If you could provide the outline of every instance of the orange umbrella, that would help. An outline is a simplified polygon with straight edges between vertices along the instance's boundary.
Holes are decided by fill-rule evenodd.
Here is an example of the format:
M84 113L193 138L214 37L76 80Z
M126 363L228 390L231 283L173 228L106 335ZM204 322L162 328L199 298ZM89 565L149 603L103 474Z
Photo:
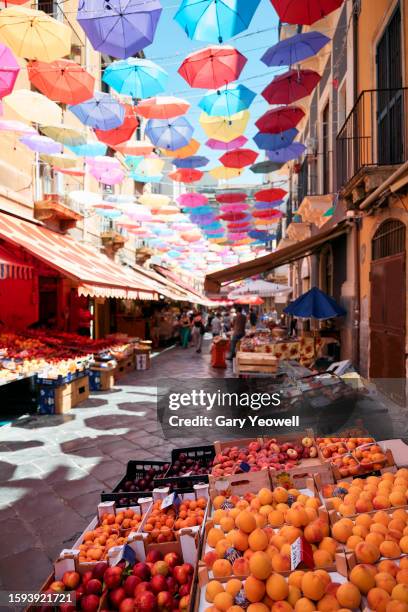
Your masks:
M75 62L70 60L60 59L49 63L38 61L31 61L28 65L28 75L31 82L37 89L51 100L65 104L70 104L74 105L86 101L93 97L95 80L93 76L87 72L84 68Z
M189 157L193 155L198 151L200 147L200 143L196 140L192 139L187 145L183 147L173 151L161 149L161 152L165 155L169 157L178 158L182 158Z
M174 181L185 183L191 183L195 182L199 180L203 177L204 172L194 169L182 168L168 174L168 177Z
M116 145L112 145L112 148L124 155L135 156L146 156L151 154L154 150L154 146L145 141L136 141L130 140Z
M116 128L109 130L105 130L95 129L95 134L100 141L111 146L125 142L131 138L139 124L139 120L136 116L134 106L127 104L125 105L125 117L123 123Z

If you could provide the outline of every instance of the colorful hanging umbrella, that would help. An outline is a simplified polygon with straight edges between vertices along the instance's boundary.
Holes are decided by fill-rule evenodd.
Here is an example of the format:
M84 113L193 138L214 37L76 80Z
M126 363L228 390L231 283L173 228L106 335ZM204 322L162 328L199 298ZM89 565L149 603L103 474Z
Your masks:
M269 67L276 66L291 66L316 55L324 46L330 42L330 38L319 32L310 31L310 32L301 33L281 41L269 48L261 58L261 61Z
M176 118L165 120L159 120L153 119L149 120L146 126L145 134L153 144L162 149L165 149L173 151L185 146L190 142L194 129L185 117L176 117Z
M177 198L177 202L183 207L195 208L203 205L208 202L208 198L202 194L198 193L186 193L181 195Z
M178 70L179 73L191 87L207 89L217 89L237 79L240 75L248 59L241 54L238 50L231 46L211 46L195 52L187 56Z
M159 208L163 206L167 206L170 202L169 196L163 195L161 194L147 193L140 196L138 200L141 204L150 208Z
M271 0L271 2L277 12L280 19L283 23L287 23L299 25L311 25L323 18L338 8L343 4L343 0Z
M230 193L225 193L217 194L215 197L217 202L222 203L220 204L236 203L240 203L244 202L247 198L247 194L243 192L232 192Z
M246 128L250 117L249 111L245 110L229 117L224 117L210 116L203 112L200 117L199 122L207 136L210 138L214 138L225 142L229 142L235 138L242 135Z
M244 203L240 203L224 204L220 206L221 213L222 212L243 212L248 210L248 204Z
M75 146L85 144L87 140L85 132L84 132L72 127L56 123L58 124L52 125L42 125L40 129L43 134L54 140L63 144L71 146Z
M306 151L306 147L303 143L295 142L290 145L286 147L266 152L269 160L276 163L285 163L292 160L299 158Z
M253 211L252 216L256 219L273 219L273 218L277 219L282 217L284 213L274 208L270 208L272 209L259 210Z
M35 134L36 135L27 135L20 138L20 142L36 153L55 154L61 153L61 145L50 138L43 136Z
M254 205L254 209L258 210L269 209L273 207L277 207L281 206L284 202L284 200L275 200L277 201L267 202L255 202Z
M161 153L166 156L181 159L188 157L197 153L200 147L200 143L195 139L191 139L189 143L185 146L180 148L173 151L164 149L161 149Z
M233 84L219 90L211 90L202 98L198 105L206 113L211 116L224 117L229 117L241 111L248 109L256 96L257 94L242 84Z
M278 200L282 200L287 194L287 191L281 188L272 188L268 189L265 189L258 191L254 194L254 200L261 202L273 202Z
M248 140L245 136L240 136L228 142L224 142L216 139L210 139L206 141L206 146L214 150L229 151L244 147Z
M115 150L125 155L145 156L153 153L154 149L153 145L143 141L128 141L118 144L112 144L111 147ZM99 138L98 131L95 132ZM118 127L117 130L121 130ZM125 121L126 123L126 116ZM103 134L103 132L100 133Z
M137 162L136 161L137 158L133 158L126 157L125 161L128 166L133 170L135 170L137 174L145 176L157 176L161 175L165 162L157 156L153 155L148 157L142 158ZM132 166L132 158L135 163Z
M252 165L250 168L251 171L256 174L266 174L274 172L280 170L284 163L277 163L270 161L263 161Z
M270 151L283 148L292 144L294 140L298 134L298 131L295 127L284 132L276 134L271 134L258 132L253 139L257 145L259 149L264 150L268 150Z
M250 165L254 163L258 156L258 153L249 149L239 149L225 153L220 159L221 163L225 166L229 168L243 168Z
M157 97L148 98L140 101L137 105L136 110L137 114L142 116L147 119L164 119L171 118L183 115L190 109L190 103L183 99L171 96L155 96Z
M269 242L275 239L276 239L276 235L270 233L266 231L258 230L251 230L247 233L249 237L261 242Z
M31 126L20 121L16 120L4 119L0 119L0 131L6 131L15 132L23 134L37 134L36 130Z
M310 95L320 81L321 77L318 73L312 70L304 69L306 70L291 70L274 78L272 82L262 91L262 95L270 105L286 104L290 104L294 102Z
M164 175L160 174L156 176L145 174L140 173L142 172L132 172L129 174L129 178L130 178L136 182L148 184L149 183L159 183L163 180L163 176Z
M227 238L233 242L238 241L244 240L247 236L247 233L245 232L231 232L227 234Z
M229 168L224 166L220 166L208 171L212 176L218 180L227 180L238 177L243 173L244 169L234 168Z
M97 0L81 0L78 7L77 19L95 50L101 53L117 58L127 58L134 55L153 42L157 26L162 10L161 3L157 0L114 0L105 1Z
M11 50L0 42L0 99L8 95L12 92L18 75L20 70L20 67Z
M251 223L247 220L241 220L243 221L233 222L228 222L226 227L230 230L241 230L248 229L251 225ZM243 212L245 211L240 211Z
M168 177L172 180L178 182L187 183L191 183L199 181L203 177L204 173L200 170L184 168L182 168L174 172L168 174Z
M62 168L54 165L53 167L53 171L69 176L81 177L85 176L85 171L80 169Z
M126 208L126 213L128 217L135 221L142 222L148 222L154 220L151 211L146 207L142 205L135 205L130 208Z
M30 81L37 89L51 100L65 104L77 104L85 101L93 97L95 81L94 77L90 74L81 66L73 61L61 59L50 63L35 61L29 62L27 66Z
M174 18L180 25L190 39L207 42L222 43L234 36L247 29L261 0L183 0Z
M64 154L54 154L50 155L46 154L40 154L40 160L48 164L53 166L57 166L60 168L69 168L73 167L77 165L79 161L77 157Z
M0 15L0 41L6 45L18 56L23 58L51 62L67 55L71 52L71 28L41 11L18 6L1 9Z
M120 184L123 180L125 178L125 174L121 168L112 168L92 166L90 168L90 174L99 182L106 185L113 185Z
M305 115L304 111L298 107L277 107L279 108L269 110L256 121L255 124L258 128L260 132L265 133L276 134L287 131L292 128L295 128Z
M188 168L192 169L206 166L209 162L209 158L202 156L192 156L182 159L177 159L173 161L174 165L178 168Z
M150 60L131 57L127 59L114 62L105 69L102 80L120 94L130 96L134 99L143 99L151 97L166 90L168 75L162 68Z
M99 140L113 147L121 144L130 139L139 125L139 121L136 115L134 106L125 103L125 116L122 124L117 127L110 130L103 130L95 129L95 134ZM136 146L139 144L135 142L132 146Z
M62 114L61 108L57 104L41 94L30 90L23 89L19 89L14 91L4 99L4 104L25 120L40 124L45 124L51 122L57 123L61 120Z
M224 213L218 216L217 219L225 221L238 221L242 220L246 218L246 214L243 212L231 212L227 213Z
M102 156L106 155L107 147L105 144L98 142L87 142L87 143L76 145L67 145L70 150L76 155L78 156L91 157Z
M103 130L111 130L122 125L125 117L125 109L123 105L110 95L102 92L95 92L94 97L80 104L69 106L69 110L85 125Z

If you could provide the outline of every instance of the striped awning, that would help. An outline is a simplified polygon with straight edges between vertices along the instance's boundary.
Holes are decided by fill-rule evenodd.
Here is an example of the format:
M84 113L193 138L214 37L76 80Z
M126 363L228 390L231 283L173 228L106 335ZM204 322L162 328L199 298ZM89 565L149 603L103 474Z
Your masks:
M33 277L33 266L32 266L21 260L15 255L9 252L4 248L0 246L0 280L11 279L17 279L28 280Z

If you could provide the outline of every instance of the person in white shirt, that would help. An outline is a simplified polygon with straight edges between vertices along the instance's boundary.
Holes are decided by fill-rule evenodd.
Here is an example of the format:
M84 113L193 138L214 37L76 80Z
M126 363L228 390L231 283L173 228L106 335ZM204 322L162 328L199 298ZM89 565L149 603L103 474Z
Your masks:
M218 336L221 334L222 328L222 324L221 320L220 313L217 312L213 318L211 322L211 329L213 336L213 337Z

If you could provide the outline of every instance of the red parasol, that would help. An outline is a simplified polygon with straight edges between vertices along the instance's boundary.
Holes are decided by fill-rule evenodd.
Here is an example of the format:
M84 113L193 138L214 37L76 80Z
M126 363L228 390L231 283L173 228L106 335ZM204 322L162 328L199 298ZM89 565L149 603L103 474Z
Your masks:
M247 217L246 213L240 212L228 212L230 213L225 213L216 217L220 220L229 221L239 221L244 219Z
M95 81L94 77L90 74L81 66L73 61L63 59L59 59L49 63L38 61L33 61L29 62L27 68L30 81L37 89L51 100L65 104L70 104L75 105L88 100L93 97Z
M55 166L53 166L53 170L56 172L64 174L70 176L81 177L85 176L85 172L82 170L75 169L69 168L62 168Z
M343 4L343 0L270 0L279 16L281 22L298 25L310 25L323 18L338 8Z
M174 181L185 183L191 183L195 182L199 180L203 177L203 172L196 169L182 168L168 174L168 177Z
M252 216L255 218L265 219L276 218L280 218L284 215L279 210L275 209L265 209L261 210L253 211Z
M233 302L237 304L248 305L260 305L264 304L264 300L259 296L253 296L247 295L249 296L243 296Z
M287 191L281 188L269 188L271 189L266 189L258 191L254 195L255 200L259 202L271 202L283 199L287 195Z
M227 229L231 231L232 231L239 230L237 231L249 229L251 226L250 222L229 222L231 223L227 223Z
M273 105L282 104L289 104L310 95L320 81L321 77L318 73L312 70L291 70L274 78L272 82L262 91L262 95L268 103Z
M256 121L256 125L261 133L280 133L297 126L297 125L305 115L304 111L298 107L281 107L269 110Z
M162 119L171 118L183 115L190 109L190 103L185 100L171 96L157 96L139 101L136 108L137 115L141 115L147 119Z
M106 130L95 129L95 134L100 141L111 146L120 144L130 139L134 133L139 124L139 121L136 116L134 107L125 103L125 117L123 123L118 127L110 130Z
M247 199L247 195L245 193L241 192L237 192L233 193L225 193L216 195L216 201L222 204L235 203L239 203L243 202Z
M258 153L250 149L237 149L226 153L220 157L220 161L224 166L232 168L243 168L252 165L258 157Z
M217 89L237 79L246 63L247 59L236 48L229 46L210 46L206 48L190 54L183 62L178 71L191 87L207 89Z

